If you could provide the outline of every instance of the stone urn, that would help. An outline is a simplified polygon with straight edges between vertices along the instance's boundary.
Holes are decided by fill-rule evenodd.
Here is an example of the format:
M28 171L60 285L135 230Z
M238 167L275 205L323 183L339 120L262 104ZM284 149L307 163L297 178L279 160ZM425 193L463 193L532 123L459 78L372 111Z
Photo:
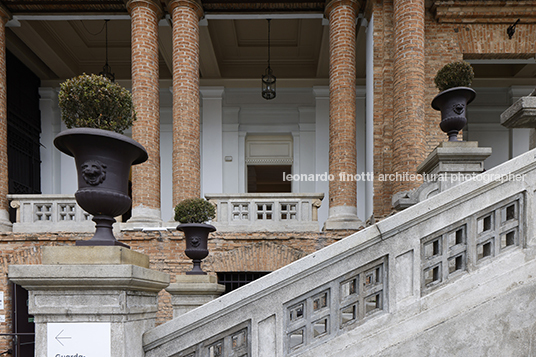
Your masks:
M185 254L193 261L193 269L185 273L189 275L207 275L201 268L201 261L208 256L208 237L210 233L216 231L216 229L213 225L202 223L183 223L177 226L177 230L181 231L184 233L186 244Z
M473 101L476 95L475 91L468 87L454 87L441 92L433 99L431 104L432 108L441 112L441 117L440 128L448 135L449 139L448 141L458 141L457 138L458 132L464 128L467 123L466 112L467 105Z
M75 194L76 201L82 209L93 215L93 220L96 224L96 232L90 240L84 241L77 241L75 245L90 246L100 246L117 245L129 248L126 244L117 241L113 234L112 224L116 222L114 217L124 214L131 206L132 201L128 194L128 185L131 166L145 162L148 158L148 154L142 145L128 137L111 131L91 128L77 128L66 130L58 134L54 140L54 144L61 152L74 157L78 175L78 189Z

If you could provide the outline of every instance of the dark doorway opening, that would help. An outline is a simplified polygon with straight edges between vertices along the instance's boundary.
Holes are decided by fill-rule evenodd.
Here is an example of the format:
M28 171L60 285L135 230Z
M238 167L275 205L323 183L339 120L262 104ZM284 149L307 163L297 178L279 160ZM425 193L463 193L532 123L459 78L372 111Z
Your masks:
M16 284L12 284L12 302L13 340L13 357L34 357L35 341L35 325L33 316L28 314L28 301L29 295L27 290Z
M9 193L16 194L32 194L41 193L40 180L40 144L41 122L39 104L39 95L40 79L12 54L8 51L6 55L7 79L7 118L8 130L7 134L8 156L8 165ZM10 220L14 221L14 210L10 210Z
M248 193L291 193L291 181L285 179L286 175L292 174L292 165L247 165L247 183Z

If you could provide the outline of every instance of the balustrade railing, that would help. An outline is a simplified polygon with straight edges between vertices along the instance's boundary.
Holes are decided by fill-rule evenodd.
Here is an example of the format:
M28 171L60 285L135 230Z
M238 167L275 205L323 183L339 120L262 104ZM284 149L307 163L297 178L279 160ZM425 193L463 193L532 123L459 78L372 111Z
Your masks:
M444 303L456 296L468 297L465 303L479 304L481 294L493 298L493 289L478 291L474 288L487 282L508 289L511 270L524 265L531 256L523 254L523 247L535 246L533 217L536 213L536 170L535 151L531 151L486 172L488 178L495 174L496 180L472 179L413 206L327 247L290 264L243 287L147 332L144 336L145 357L187 356L192 357L210 356L217 357L320 356L338 346L335 339L349 332L356 339L372 338L379 334L389 335L391 326L402 321L414 321L398 332L409 336L441 322L445 317L438 313ZM278 202L270 200L271 207L260 197L243 200L238 196L218 199L219 220L226 219L230 226L235 221L255 222L288 213L277 209ZM374 339L376 346L366 348L380 350L388 345L388 339ZM417 323L413 316L433 311ZM444 288L457 281L455 291Z
M319 231L318 216L318 210L324 197L324 193L243 193L241 194L206 194L205 198L217 206L217 216L213 223L219 231Z
M37 233L50 232L93 232L95 229L95 223L91 220L92 216L81 208L76 202L74 195L34 194L12 194L8 196L11 207L16 209L16 221L13 225L13 232Z

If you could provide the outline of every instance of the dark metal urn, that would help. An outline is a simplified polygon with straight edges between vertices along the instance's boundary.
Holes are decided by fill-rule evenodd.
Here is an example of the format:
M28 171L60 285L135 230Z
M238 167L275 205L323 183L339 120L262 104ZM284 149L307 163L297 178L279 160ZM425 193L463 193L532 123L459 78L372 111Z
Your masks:
M216 228L212 225L200 223L183 223L178 226L177 230L184 232L186 243L185 253L193 262L193 269L185 274L192 275L207 275L201 268L201 260L208 256L208 237L210 233L216 231Z
M457 138L458 132L464 128L467 123L466 114L467 105L473 101L476 95L475 91L468 87L454 87L441 92L432 100L432 107L441 112L441 120L440 127L448 136L450 141L458 141Z
M128 194L128 185L130 169L132 165L143 163L148 159L148 154L141 144L121 134L105 130L89 128L77 128L66 130L58 134L54 140L54 144L61 152L74 157L78 174L78 189L75 194L76 201L82 209L93 215L93 220L96 224L96 232L90 240L76 242L76 245L89 246L105 246L116 245L130 248L125 244L117 241L113 234L112 224L116 222L114 217L124 214L131 206L131 199Z

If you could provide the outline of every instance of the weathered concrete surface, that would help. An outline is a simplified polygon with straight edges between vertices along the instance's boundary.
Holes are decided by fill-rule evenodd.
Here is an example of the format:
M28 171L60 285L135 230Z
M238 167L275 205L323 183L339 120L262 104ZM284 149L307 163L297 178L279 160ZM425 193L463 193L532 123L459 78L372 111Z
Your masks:
M59 246L55 247L42 247L42 261L43 265L87 265L101 264L105 265L122 264L131 264L145 268L149 268L149 256L120 246Z
M531 357L536 356L536 263L533 252L526 254L518 251L500 259L482 269L459 280L456 284L445 287L423 297L418 301L353 330L299 356L376 357L393 357L397 356L420 357L428 356L441 357L463 356L468 357ZM518 268L508 269L516 264Z
M516 101L516 102L501 114L501 125L502 125L508 128L536 128L536 96L525 96Z
M181 315L221 296L225 290L225 286L221 284L218 284L216 276L208 275L176 275L176 282L169 285L166 289L167 292L171 294L171 303L173 307L173 318L176 318Z
M48 345L47 328L48 323L70 323L91 324L97 322L110 323L111 357L144 357L140 338L144 332L154 327L158 305L158 293L169 284L169 274L130 264L103 265L99 264L83 265L53 264L55 265L9 265L9 280L22 286L29 291L29 314L34 315L36 336L35 347L36 357L46 357ZM110 258L115 261L117 256Z
M536 284L520 284L513 281L512 290L475 308L423 332L412 339L391 347L377 355L385 357L412 356L422 356L449 357L453 356L526 357L536 356Z

